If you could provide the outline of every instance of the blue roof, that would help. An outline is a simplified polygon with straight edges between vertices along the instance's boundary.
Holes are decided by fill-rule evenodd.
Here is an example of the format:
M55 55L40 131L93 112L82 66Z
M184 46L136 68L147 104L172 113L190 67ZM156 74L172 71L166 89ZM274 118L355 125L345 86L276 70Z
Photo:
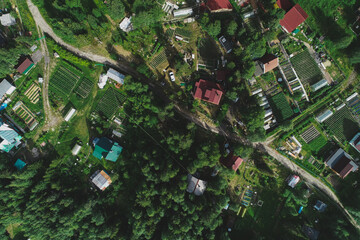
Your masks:
M15 162L14 166L19 170L23 169L26 165L26 163L19 159Z

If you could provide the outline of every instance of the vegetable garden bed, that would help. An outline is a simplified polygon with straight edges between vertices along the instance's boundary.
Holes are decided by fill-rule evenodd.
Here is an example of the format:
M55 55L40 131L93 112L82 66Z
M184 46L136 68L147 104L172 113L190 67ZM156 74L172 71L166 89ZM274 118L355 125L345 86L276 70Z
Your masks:
M59 67L57 67L50 80L50 90L57 95L61 97L68 97L73 91L77 85L79 81L82 76L82 72L77 69L69 64L65 63L66 62L61 62Z
M275 95L270 98L269 97L269 102L276 118L278 122L281 122L293 116L293 111L283 92L280 93Z
M303 84L309 84L311 85L319 81L323 78L322 74L317 64L310 54L308 50L306 50L291 58L291 62L294 66L295 70Z
M108 88L104 95L99 102L96 108L98 112L106 117L106 118L111 119L113 116L120 108L125 101L125 95L118 91L110 87L111 88Z

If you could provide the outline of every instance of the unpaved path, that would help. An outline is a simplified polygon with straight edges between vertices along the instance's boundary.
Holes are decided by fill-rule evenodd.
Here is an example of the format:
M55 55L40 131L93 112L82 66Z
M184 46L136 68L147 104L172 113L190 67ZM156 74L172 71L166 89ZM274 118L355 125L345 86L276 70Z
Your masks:
M300 175L305 181L314 186L326 194L329 198L333 200L353 225L358 229L360 229L360 227L344 207L336 195L332 191L332 190L319 180L295 164L289 159L285 157L270 147L270 142L264 142L252 143L247 139L240 137L221 128L208 125L194 116L193 114L177 105L174 106L177 112L187 119L204 128L215 133L220 134L232 140L240 142L244 144L251 145L259 150L269 154L286 167ZM81 51L81 50L66 43L55 34L51 28L42 17L37 7L29 0L27 0L29 8L37 24L41 29L52 37L57 43L65 48L69 51L83 58L109 65L114 66L123 72L142 79L141 75L134 70L127 62L118 62L111 59L88 52ZM168 103L170 101L164 93L157 88L154 88L154 84L150 83L149 84L161 98L166 99Z

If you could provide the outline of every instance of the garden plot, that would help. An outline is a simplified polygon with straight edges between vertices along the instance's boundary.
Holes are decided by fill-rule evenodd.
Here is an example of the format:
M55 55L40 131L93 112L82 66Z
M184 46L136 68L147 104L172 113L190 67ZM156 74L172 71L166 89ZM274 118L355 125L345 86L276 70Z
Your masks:
M313 126L315 125L312 125L300 135L301 137L307 144L318 137L320 134L318 130Z
M205 37L207 38L200 38L198 41L198 68L205 69L215 69L217 65L217 60L219 59L221 55L221 51L219 50L218 46L215 41L211 38L209 37Z
M156 55L151 59L150 63L149 63L151 67L160 71L162 71L162 69L165 69L169 64L167 59L167 55L166 54L165 49L163 49Z
M82 72L78 70L74 67L64 62L62 62L58 68L55 71L52 76L50 80L50 90L61 97L67 97L72 93L74 89L77 85L82 75Z
M30 103L36 104L39 100L40 96L40 92L41 90L39 86L35 83L34 83L25 91L24 95L32 102Z
M13 110L17 116L23 120L28 127L30 127L34 125L35 123L37 126L37 122L34 114L20 101L16 103L16 104L13 108Z
M348 108L347 107L343 107L337 111L330 117L324 121L324 123L327 127L330 132L342 143L351 140L354 134L359 131L359 126L355 119Z
M274 113L275 117L278 122L281 122L289 118L293 115L293 111L286 98L284 94L284 93L281 92L276 95L269 98L269 102Z
M81 81L81 82L78 87L77 87L75 91L79 96L83 98L87 98L92 89L94 85L94 83L90 80L86 78L83 78Z
M310 54L308 50L306 50L296 55L290 59L294 67L296 72L303 84L307 84L312 85L323 79L323 77L321 72L317 64Z
M105 116L106 118L111 119L114 115L120 108L125 101L125 95L124 95L120 92L110 87L111 88L108 88L104 95L100 100L97 106L97 111L101 114Z
M175 32L175 36L179 36L180 37L184 40L182 41L188 42L190 41L192 34L192 32L183 28L176 28Z

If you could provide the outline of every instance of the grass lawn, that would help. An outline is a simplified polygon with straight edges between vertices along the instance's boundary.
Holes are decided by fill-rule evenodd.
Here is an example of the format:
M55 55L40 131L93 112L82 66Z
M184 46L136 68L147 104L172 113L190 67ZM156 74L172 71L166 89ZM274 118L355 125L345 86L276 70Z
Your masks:
M322 147L324 147L327 143L327 139L323 136L321 135L319 136L313 140L308 143L308 144L310 148L314 153L318 153L318 151L320 151Z
M293 116L293 111L285 96L283 92L281 92L270 98L269 97L269 102L276 118L278 122L281 122L288 119L292 116Z

